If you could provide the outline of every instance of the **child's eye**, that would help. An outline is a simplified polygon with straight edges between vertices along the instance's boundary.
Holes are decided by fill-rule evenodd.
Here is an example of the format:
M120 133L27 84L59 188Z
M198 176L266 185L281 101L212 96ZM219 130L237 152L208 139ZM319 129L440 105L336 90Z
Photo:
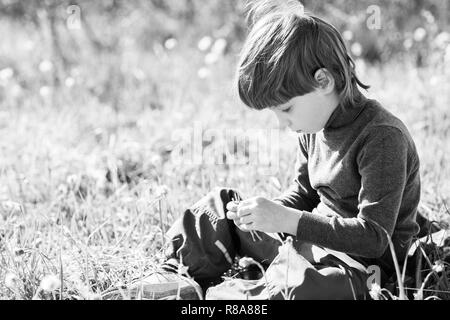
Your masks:
M288 108L283 110L283 112L287 113L291 111L292 107L290 107Z

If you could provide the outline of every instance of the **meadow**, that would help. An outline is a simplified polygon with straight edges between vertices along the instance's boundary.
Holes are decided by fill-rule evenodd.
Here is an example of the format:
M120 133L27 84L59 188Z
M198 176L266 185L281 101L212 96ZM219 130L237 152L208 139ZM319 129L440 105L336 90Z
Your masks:
M161 259L165 241L163 236L174 220L186 209L215 186L226 186L238 189L246 197L259 195L273 197L281 193L292 181L297 137L285 128L279 128L275 116L268 111L255 111L247 108L238 100L233 80L239 47L220 37L198 37L194 43L169 37L144 50L124 34L121 54L99 52L83 42L82 34L72 34L83 47L75 53L77 62L61 72L60 62L52 58L39 33L9 21L0 21L0 28L6 36L0 43L0 229L0 299L100 299L108 290L149 274ZM416 143L421 161L422 197L420 211L431 220L439 221L444 227L448 224L450 211L450 52L447 46L446 62L419 68L407 59L395 59L375 66L357 59L357 67L363 81L371 85L367 95L378 100L406 123ZM232 164L203 161L198 163L188 156L175 161L172 154L181 147L190 149L190 140L196 126L221 132L255 129L264 132L278 130L278 166L269 172L256 163ZM213 139L201 138L203 153L224 159L235 151L236 143L218 135Z

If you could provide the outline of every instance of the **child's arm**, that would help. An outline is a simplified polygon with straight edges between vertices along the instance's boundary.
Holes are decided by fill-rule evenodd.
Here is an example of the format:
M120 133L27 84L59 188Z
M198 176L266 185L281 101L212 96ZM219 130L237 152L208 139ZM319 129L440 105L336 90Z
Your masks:
M408 208L402 208L411 212L409 219L414 219L414 212L420 197L420 187L418 162L408 160L408 143L402 132L395 128L389 127L374 128L358 158L358 167L361 177L361 189L359 193L358 206L359 212L355 218L344 218L337 212L332 217L286 207L272 201L260 197L244 200L233 218L239 224L245 224L249 230L258 230L266 232L284 232L292 234L299 240L315 244L335 250L369 258L377 258L383 255L388 245L388 240L383 228L392 236L397 220L402 200L407 199ZM402 255L407 249L407 243L403 243L406 247L396 248L396 253ZM399 230L411 236L415 230ZM406 184L410 184L407 194L405 190ZM393 240L398 243L399 238Z
M418 161L410 161L408 154L408 142L403 133L397 128L386 126L381 126L374 129L368 136L368 141L359 155L357 161L361 179L361 187L358 199L358 215L354 218L328 217L303 211L299 212L300 216L296 234L298 239L314 243L332 249L369 258L376 258L382 256L388 245L387 236L380 226L386 230L391 237L393 234L402 200L407 199L408 208L403 208L411 211L410 219L414 219L414 212L420 197L420 181ZM401 230L400 231L412 234L415 230ZM405 192L405 187L408 183L408 193Z
M296 178L287 190L280 196L274 199L274 201L282 204L282 205L300 210L312 211L320 201L319 197L317 193L310 184L308 172L308 156L306 142L303 135L299 137L299 146L297 154L297 158L295 168L295 172Z

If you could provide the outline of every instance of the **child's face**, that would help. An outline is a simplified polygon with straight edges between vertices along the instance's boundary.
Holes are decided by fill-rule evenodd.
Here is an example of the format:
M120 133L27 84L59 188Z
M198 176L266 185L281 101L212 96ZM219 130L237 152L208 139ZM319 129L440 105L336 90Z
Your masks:
M282 127L287 126L292 130L298 132L311 133L315 133L323 129L329 118L337 105L336 100L334 99L330 99L330 95L325 93L322 90L318 89L310 93L300 96L296 96L286 103L275 107L270 108L277 116Z

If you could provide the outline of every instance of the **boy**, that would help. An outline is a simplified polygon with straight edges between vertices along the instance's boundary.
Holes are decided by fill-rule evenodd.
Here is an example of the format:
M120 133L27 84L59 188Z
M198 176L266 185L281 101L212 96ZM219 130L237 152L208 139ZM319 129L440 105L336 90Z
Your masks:
M273 201L262 197L243 200L238 204L232 200L240 195L232 189L217 189L186 211L169 232L173 244L171 256L176 265L182 264L203 289L220 281L220 277L230 266L235 255L248 255L268 267L277 256L280 243L270 233L293 237L295 250L301 256L291 277L299 279L292 288L296 299L347 299L367 297L367 267L371 265L379 266L383 280L393 274L394 268L386 234L392 238L398 260L401 264L406 257L412 238L420 230L415 218L420 196L419 160L414 143L404 124L375 101L365 98L358 87L368 89L357 77L353 62L338 31L328 23L316 17L304 14L300 3L296 1L277 2L267 1L254 1L250 12L254 24L243 49L237 75L237 81L240 97L247 106L259 110L268 108L274 112L280 121L298 133L299 145L294 183L286 193ZM284 268L270 266L267 270L271 282L267 291L262 282L248 290L242 289L248 295L259 298L281 298L280 273ZM155 282L162 279L147 280L146 288L155 294ZM248 231L258 231L263 239L255 242ZM209 297L219 298L218 286ZM169 288L163 286L160 297L168 294Z

